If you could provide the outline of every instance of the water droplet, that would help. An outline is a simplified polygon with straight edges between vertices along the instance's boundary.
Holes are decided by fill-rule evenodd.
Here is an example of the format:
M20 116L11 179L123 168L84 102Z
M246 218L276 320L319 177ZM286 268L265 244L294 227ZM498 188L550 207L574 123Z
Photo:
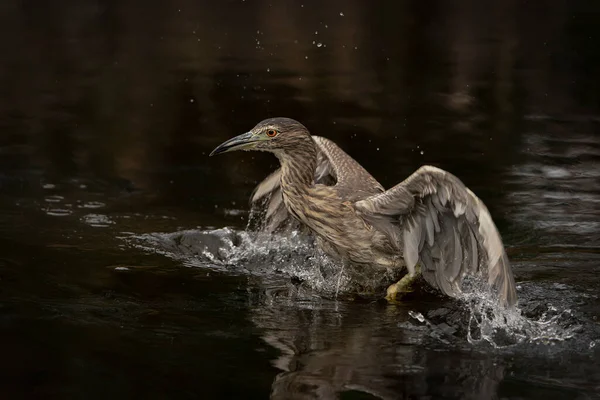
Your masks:
M342 17L345 15L343 14L345 13L341 12L338 14Z
M420 153L422 155L424 155L424 151L421 150Z
M320 47L319 48L323 46L323 45L324 44L320 43L315 44L318 46L316 47Z
M190 103L194 103L194 99L192 99L194 98L190 99Z
M266 68L268 69L265 71L270 72L270 68Z
M411 317L416 319L420 322L425 322L425 318L424 317L421 313L410 310L408 313Z

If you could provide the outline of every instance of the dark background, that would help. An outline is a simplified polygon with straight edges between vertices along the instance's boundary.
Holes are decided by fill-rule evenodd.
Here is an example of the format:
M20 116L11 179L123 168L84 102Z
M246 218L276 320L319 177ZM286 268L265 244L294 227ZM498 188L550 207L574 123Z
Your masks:
M275 1L3 0L0 5L0 341L0 396L7 398L268 398L319 398L332 398L336 393L351 398L591 398L600 387L600 372L593 357L596 348L600 246L600 4L596 1ZM396 326L418 302L395 308L350 303L274 304L259 295L270 287L239 274L213 272L207 264L186 269L177 261L129 247L119 237L134 234L229 226L244 228L247 199L254 185L276 166L276 159L266 154L236 153L209 159L207 155L217 144L270 116L288 116L302 121L313 133L333 139L389 188L426 163L452 171L486 202L503 236L521 287L521 305L534 302L572 309L583 330L556 355L544 347L509 354L453 348L442 351L423 345L421 337ZM114 269L122 264L131 269L124 274Z

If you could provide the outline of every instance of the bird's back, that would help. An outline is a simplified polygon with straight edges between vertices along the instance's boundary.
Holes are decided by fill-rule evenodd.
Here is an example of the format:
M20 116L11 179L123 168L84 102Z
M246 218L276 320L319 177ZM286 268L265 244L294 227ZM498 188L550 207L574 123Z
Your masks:
M356 161L330 140L319 136L311 136L317 149L317 163L314 174L315 187L326 186L332 190L328 193L343 202L355 202L383 192L383 186L373 177ZM282 189L282 169L279 168L257 185L251 198L253 215L260 215L262 219L258 223L262 230L270 232L278 231L290 225L291 210L284 204ZM294 187L286 187L288 192L294 189ZM316 202L320 201L317 194Z

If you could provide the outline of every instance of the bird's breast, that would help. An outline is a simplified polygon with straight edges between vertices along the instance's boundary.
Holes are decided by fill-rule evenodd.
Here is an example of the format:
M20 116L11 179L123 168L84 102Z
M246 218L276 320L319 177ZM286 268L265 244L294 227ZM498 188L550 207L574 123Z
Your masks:
M331 189L326 188L300 193L289 191L283 191L284 204L291 214L300 222L305 225L316 235L320 238L319 242L322 249L332 256L349 260L357 263L374 264L385 266L390 266L393 262L391 255L383 251L382 238L378 231L374 230L356 213L352 204L341 200Z

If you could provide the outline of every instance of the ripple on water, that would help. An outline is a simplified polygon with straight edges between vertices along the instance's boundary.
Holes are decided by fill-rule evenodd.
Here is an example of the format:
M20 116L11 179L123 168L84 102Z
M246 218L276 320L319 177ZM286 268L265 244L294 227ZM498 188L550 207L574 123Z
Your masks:
M105 207L105 203L98 201L89 201L78 205L78 208L94 209L99 208Z
M56 208L49 208L44 210L47 215L52 216L57 216L61 217L64 216L68 216L72 214L72 210L70 209Z
M600 154L600 136L573 133L567 137L561 133L546 132L542 134L530 133L525 136L527 157L524 163L516 165L508 171L508 180L514 187L508 196L511 211L507 216L518 225L528 224L544 234L552 233L554 238L558 235L571 235L573 239L579 242L582 236L595 235L600 229L600 216L598 204L600 200L600 191L597 183L600 176L600 168L597 161Z
M49 195L51 196L47 196L44 198L45 202L52 203L58 203L64 200L64 197L59 195Z
M101 214L87 214L81 218L82 222L93 227L107 227L115 223L115 222L111 220L108 216Z

